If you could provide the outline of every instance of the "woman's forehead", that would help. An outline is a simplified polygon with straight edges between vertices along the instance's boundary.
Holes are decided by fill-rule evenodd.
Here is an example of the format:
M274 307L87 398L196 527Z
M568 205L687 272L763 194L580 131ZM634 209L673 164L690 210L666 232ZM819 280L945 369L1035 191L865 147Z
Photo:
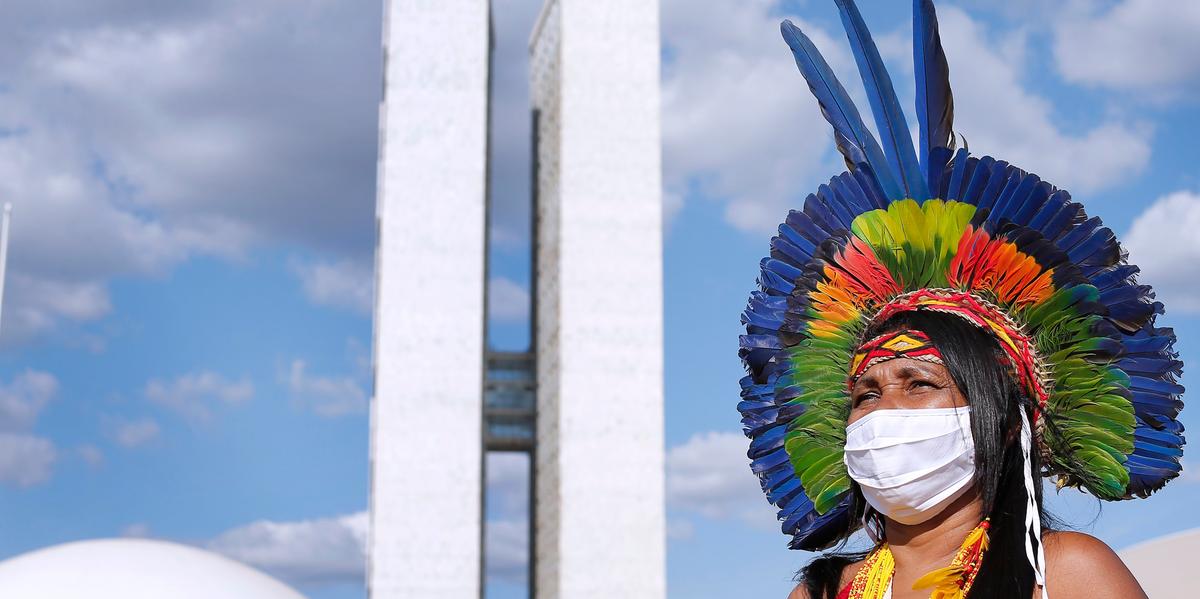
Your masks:
M880 384L890 380L899 380L923 376L929 376L946 377L950 376L948 369L942 364L904 357L899 357L870 366L858 380L855 386L874 384Z

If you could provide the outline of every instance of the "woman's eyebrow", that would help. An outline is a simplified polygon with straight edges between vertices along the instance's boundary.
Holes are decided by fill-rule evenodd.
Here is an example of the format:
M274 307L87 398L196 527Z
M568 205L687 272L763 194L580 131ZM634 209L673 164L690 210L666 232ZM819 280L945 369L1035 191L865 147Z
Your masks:
M895 375L900 378L910 379L916 377L937 377L941 374L932 366L904 365L895 371Z
M866 374L856 380L853 386L854 390L860 387L878 387L878 380L874 374Z

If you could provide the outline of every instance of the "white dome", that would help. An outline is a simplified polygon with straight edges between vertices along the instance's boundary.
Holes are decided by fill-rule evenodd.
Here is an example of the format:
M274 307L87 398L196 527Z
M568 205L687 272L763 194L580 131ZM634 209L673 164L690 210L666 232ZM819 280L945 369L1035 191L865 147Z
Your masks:
M1136 577L1149 597L1156 599L1193 599L1196 595L1197 574L1196 570L1197 556L1200 552L1200 528L1161 537L1132 546L1120 552L1120 556Z
M302 595L280 582L252 568L217 554L185 545L147 539L101 539L68 543L31 552L0 562L0 596L27 599L209 599L216 597L227 599L304 599Z

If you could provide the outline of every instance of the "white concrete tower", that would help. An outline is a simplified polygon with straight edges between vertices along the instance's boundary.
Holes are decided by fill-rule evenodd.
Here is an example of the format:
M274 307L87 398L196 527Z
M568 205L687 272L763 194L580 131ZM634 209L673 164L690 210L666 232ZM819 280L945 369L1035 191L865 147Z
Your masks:
M663 443L662 240L659 7L657 0L548 0L531 37L533 101L537 116L537 338L538 372L536 476L536 599L664 598L665 594L664 469Z
M480 596L482 415L485 208L489 53L490 37L488 0L387 0L384 20L385 80L378 173L378 233L374 361L375 381L371 420L372 480L368 586L372 599L417 598L476 599Z

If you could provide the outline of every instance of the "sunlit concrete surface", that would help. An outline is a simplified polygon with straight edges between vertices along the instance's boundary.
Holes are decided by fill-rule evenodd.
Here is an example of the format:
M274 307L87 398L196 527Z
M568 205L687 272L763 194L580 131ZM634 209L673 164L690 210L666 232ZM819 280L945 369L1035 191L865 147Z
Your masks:
M369 589L372 599L478 599L480 595L482 472L482 409L485 215L489 37L488 0L389 0L385 20L385 86L380 118L381 129L377 203L379 236L376 260L375 381L371 423L372 484Z
M1194 599L1200 595L1200 528L1161 537L1132 546L1120 552L1120 556L1133 573L1151 599Z
M652 599L665 597L662 293L662 227L658 1L649 0L549 0L531 37L532 94L538 114L537 179L538 414L536 464L536 597L572 599L626 597Z

